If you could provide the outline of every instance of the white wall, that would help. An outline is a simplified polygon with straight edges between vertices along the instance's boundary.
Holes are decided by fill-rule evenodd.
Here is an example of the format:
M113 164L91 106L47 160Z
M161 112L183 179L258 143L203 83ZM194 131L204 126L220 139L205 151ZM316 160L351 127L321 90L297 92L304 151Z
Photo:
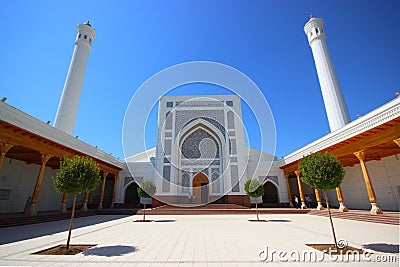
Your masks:
M35 164L26 164L25 162L12 159L5 157L0 173L0 189L11 189L11 192L9 200L0 200L0 213L23 212L27 201L33 192L40 166ZM60 209L62 195L57 193L53 184L52 176L55 176L57 171L47 167L46 166L39 195L39 199L36 207L37 211L54 210Z
M285 203L289 202L288 197L286 181L283 172L279 167L277 161L267 161L266 158L261 158L260 162L249 161L247 165L247 177L246 181L249 179L260 179L260 177L270 176L274 176L278 177L278 193L279 203ZM251 203L255 203L255 199L251 199ZM259 198L258 201L260 203L262 202L262 198Z
M369 173L376 197L378 206L383 210L399 210L399 194L396 187L400 185L400 155L395 155L376 161L377 160L365 162ZM346 174L342 185L342 189L346 205L351 209L370 209L371 207L360 164L358 164L352 167L346 167L345 170Z
M375 160L366 162L367 169L369 173L372 184L376 197L378 206L383 210L394 211L400 211L399 204L400 198L397 190L397 186L400 186L400 155L389 156L378 161ZM345 176L341 186L345 204L350 209L362 209L369 210L371 207L367 190L364 180L360 164L357 164L352 167L345 167ZM338 206L337 195L335 190L330 190L328 195L331 204Z

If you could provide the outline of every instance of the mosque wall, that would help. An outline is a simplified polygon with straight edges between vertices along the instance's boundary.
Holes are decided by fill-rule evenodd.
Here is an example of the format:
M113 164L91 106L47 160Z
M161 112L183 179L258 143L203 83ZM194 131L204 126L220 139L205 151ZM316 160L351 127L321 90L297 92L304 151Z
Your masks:
M39 173L40 166L35 164L26 164L25 162L5 157L0 173L0 213L24 212L25 206L29 197L31 196L34 189L38 173ZM46 167L45 170L39 196L39 199L36 207L37 211L60 210L62 194L57 193L54 187L52 177L56 175L57 170Z
M399 155L388 156L378 161L377 160L365 162L369 173L376 197L378 206L383 210L399 211L400 193L400 159ZM367 210L371 209L371 205L369 199L360 164L358 164L351 167L345 167L345 176L341 186L346 206L350 209L363 209ZM335 190L330 190L328 196L333 205L338 206L337 196Z

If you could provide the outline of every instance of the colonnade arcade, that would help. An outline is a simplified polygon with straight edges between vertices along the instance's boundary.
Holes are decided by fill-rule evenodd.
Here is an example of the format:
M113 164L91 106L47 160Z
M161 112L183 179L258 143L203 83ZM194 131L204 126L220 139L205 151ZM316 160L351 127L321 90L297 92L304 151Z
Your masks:
M381 214L383 213L379 206L379 199L377 199L366 162L374 160L379 160L385 157L400 154L400 118L396 118L362 133L330 146L320 152L327 151L339 158L340 161L344 167L358 165L360 166L364 180L365 186L371 206L370 214ZM292 199L297 192L300 197L301 208L307 208L304 190L305 184L301 182L300 178L301 174L298 169L298 161L294 161L289 164L282 166L286 179L287 185L288 196L291 206L293 206ZM344 212L349 210L346 206L345 196L343 195L342 188L338 187L336 190L337 199L339 203L339 211ZM318 204L317 209L323 209L321 202L321 193L316 189L311 189L314 191L316 200ZM291 193L296 190L295 194Z
M39 172L37 173L35 186L32 188L32 192L29 209L25 211L28 215L36 215L36 206L40 199L40 191L44 173L47 166L53 169L59 169L60 160L66 156L69 157L76 155L84 156L85 154L53 141L8 123L0 120L0 171L3 164L4 159L7 158L23 161L27 164L35 164L40 166ZM95 158L94 159L101 170L102 180L100 197L98 203L98 208L102 210L104 203L104 196L106 180L113 179L113 190L110 207L114 207L118 175L121 168ZM66 212L67 194L63 194L60 203L62 212ZM82 209L87 211L87 206L89 199L89 192L85 192Z

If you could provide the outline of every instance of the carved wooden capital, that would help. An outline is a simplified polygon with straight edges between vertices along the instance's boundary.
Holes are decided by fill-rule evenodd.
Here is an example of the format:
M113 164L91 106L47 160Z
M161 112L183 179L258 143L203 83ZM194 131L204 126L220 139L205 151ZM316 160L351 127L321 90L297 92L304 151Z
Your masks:
M400 148L400 138L393 140L394 144L395 142Z
M3 154L3 156L7 153L9 149L13 147L13 145L6 143L0 143L0 152L2 156Z
M353 153L360 161L364 161L366 154L367 153L363 150Z
M295 173L298 178L300 177L300 171L299 170L295 170Z
M43 154L41 154L41 161L42 165L46 165L49 159L53 157L53 155Z

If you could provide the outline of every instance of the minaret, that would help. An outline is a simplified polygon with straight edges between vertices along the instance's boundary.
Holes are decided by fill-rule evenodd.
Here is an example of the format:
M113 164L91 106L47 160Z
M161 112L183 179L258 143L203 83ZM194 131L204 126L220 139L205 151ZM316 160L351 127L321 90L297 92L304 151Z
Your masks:
M94 28L93 29L88 20L86 23L77 25L77 34L75 42L75 46L72 58L63 90L62 96L60 100L55 120L53 126L66 132L71 135L73 134L74 128L80 97L88 56L91 49L91 45L96 35Z
M335 131L350 122L350 118L346 104L343 97L341 89L333 64L326 42L326 37L324 29L324 22L322 18L313 18L310 14L310 19L303 28L308 38L309 44L311 47L316 67L322 93L331 132Z

